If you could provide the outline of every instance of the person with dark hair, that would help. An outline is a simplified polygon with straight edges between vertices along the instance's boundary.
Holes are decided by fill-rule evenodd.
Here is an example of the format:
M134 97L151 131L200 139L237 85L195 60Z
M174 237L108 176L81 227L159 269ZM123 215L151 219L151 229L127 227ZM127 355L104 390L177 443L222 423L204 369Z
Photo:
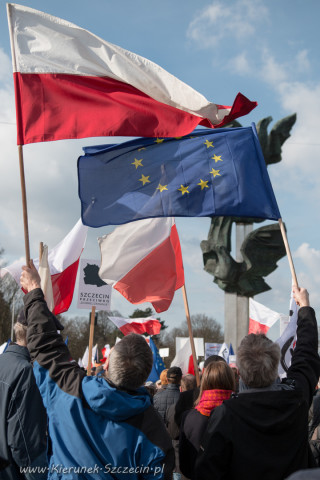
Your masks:
M158 412L163 420L165 421L166 414L168 407L172 404L176 403L180 395L180 385L182 376L182 372L180 368L173 366L168 369L167 374L167 381L168 383L166 389L159 389L155 395L153 399L154 403L154 407Z
M24 315L20 314L14 328L16 342L11 342L4 353L0 355L0 459L0 480L47 479L47 419L41 396L36 384L29 352L27 348L27 329ZM32 473L32 468L37 468L38 472Z
M33 360L36 379L47 411L53 452L50 461L48 479L68 478L73 480L87 478L107 478L154 479L170 478L174 467L174 453L170 438L161 420L152 406L150 396L143 386L149 375L153 364L152 352L143 336L135 334L127 335L113 347L105 363L105 374L96 376L87 376L75 361L71 359L70 353L56 327L53 314L49 311L40 286L40 278L31 260L30 267L24 266L20 279L21 285L28 293L24 296L25 310L28 326L27 333L28 347Z
M215 361L208 364L204 370L201 382L199 395L195 403L195 407L184 414L182 420L180 427L179 456L179 463L181 472L188 478L194 479L194 468L202 437L207 426L210 414L214 409L222 404L224 400L229 399L235 390L235 379L233 371L225 361Z
M237 361L240 377L240 393L228 400L214 410L209 420L208 425L200 446L195 468L195 480L227 479L248 480L283 480L293 472L315 466L308 440L308 413L320 372L320 361L318 353L318 332L314 309L310 308L308 292L304 288L293 287L293 293L296 303L300 306L297 324L297 341L292 357L292 361L287 373L287 378L280 382L278 375L280 347L262 334L250 334L243 339L237 352Z

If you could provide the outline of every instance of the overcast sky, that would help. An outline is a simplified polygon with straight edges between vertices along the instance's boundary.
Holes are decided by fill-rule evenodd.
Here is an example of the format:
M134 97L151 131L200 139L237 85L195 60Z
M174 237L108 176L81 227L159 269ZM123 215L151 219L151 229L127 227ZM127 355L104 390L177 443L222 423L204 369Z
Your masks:
M250 99L258 102L258 107L249 115L238 120L245 126L269 116L273 117L273 123L290 114L297 113L297 121L283 149L283 161L269 167L269 173L282 217L287 226L288 236L299 283L309 289L313 306L319 310L320 268L319 220L320 200L320 142L318 117L320 109L319 27L320 3L316 0L305 2L294 0L240 0L195 2L190 0L161 1L131 0L108 1L104 0L54 0L31 0L21 3L68 20L111 42L154 61L216 103L230 105L239 91ZM42 240L51 248L64 237L80 217L80 202L78 198L76 163L84 145L106 143L106 138L96 138L32 144L24 147L25 169L27 189L31 256L38 256L38 245ZM24 245L18 157L16 142L15 112L10 49L5 3L0 3L0 139L1 143L0 166L0 247L5 249L4 261L10 262L24 256ZM191 314L205 313L224 325L224 293L212 281L212 277L204 271L200 243L208 234L211 219L176 219L180 237L186 274L186 286ZM291 278L287 257L279 261L279 268L265 280L273 289L254 298L277 312L288 313ZM181 291L177 291L171 308L160 316L170 326L177 326L185 317ZM90 229L83 258L100 258L96 238L113 229L109 228ZM135 308L114 291L111 309L117 309L125 316L130 315ZM69 313L87 315L87 311L76 310L76 298Z

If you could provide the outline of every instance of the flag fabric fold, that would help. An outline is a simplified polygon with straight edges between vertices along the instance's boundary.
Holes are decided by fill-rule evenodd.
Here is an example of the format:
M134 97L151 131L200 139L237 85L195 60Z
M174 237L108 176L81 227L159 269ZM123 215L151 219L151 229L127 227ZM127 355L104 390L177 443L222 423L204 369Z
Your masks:
M174 219L170 218L156 218L143 220L118 227L110 234L98 239L101 252L101 264L99 272L100 278L118 291L130 302L134 304L146 302L151 302L154 308L159 313L168 309L172 301L175 291L184 285L184 274L180 243Z
M188 373L189 368L190 356L192 356L192 351L191 347L190 338L188 338L186 342L184 344L180 349L176 351L176 354L170 365L171 367L175 366L181 368L183 375Z
M131 333L141 334L146 333L150 335L155 335L159 334L161 329L161 325L160 321L152 317L136 318L126 318L110 316L108 318L112 321L117 328L119 328L124 335L127 335Z
M232 107L211 103L201 94L154 63L138 55L106 41L80 27L64 20L22 5L8 4L7 8L12 55L16 101L18 135L17 144L23 144L71 138L80 138L98 136L180 136L189 133L199 124L209 127L221 126L240 116L248 114L257 104L238 93Z
M281 217L274 194L254 125L248 127L219 129L215 130L200 130L180 139L137 139L114 146L88 147L78 161L79 196L81 201L81 212L83 223L91 227L121 224L144 218L177 216L190 217L235 216L261 218L277 220Z
M255 334L260 334L258 333L266 334L271 327L284 315L276 312L250 298L249 301L249 327L248 334L254 333Z
M84 226L80 219L73 228L62 241L48 252L48 261L50 270L53 294L54 306L53 312L55 315L67 311L72 301L80 257L85 245L88 227ZM11 265L1 269L1 276L10 273L16 282L20 285L20 277L22 268L24 261L17 261ZM34 259L34 264L37 269L39 268L39 259Z

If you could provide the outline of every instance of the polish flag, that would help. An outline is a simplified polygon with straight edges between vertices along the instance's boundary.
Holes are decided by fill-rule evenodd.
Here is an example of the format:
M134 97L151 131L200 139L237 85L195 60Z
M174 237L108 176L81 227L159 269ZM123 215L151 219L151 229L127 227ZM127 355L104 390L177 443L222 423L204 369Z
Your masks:
M175 291L184 285L184 274L180 243L176 227L173 218L166 217L164 218L154 218L135 221L118 227L110 234L98 239L101 252L101 266L98 274L103 280L121 293L130 303L137 304L150 301L157 313L168 309L172 301Z
M53 313L56 315L67 311L72 301L78 267L80 256L85 245L88 227L83 225L80 219L74 227L62 241L52 249L48 251L48 260L51 277L54 303ZM20 260L7 267L1 269L1 278L7 273L10 273L17 283L20 284L20 277L23 265L26 263ZM39 270L39 259L34 259L34 265Z
M276 312L257 302L250 298L249 301L249 329L248 334L254 333L255 334L266 334L269 329L274 325L277 320L284 316L284 315Z
M64 20L22 5L8 4L7 7L13 66L16 101L17 127L17 143L22 144L72 138L107 136L177 137L190 133L199 124L209 127L222 126L237 118L250 112L257 104L238 93L232 107L211 103L201 94L154 63L140 56L116 46L77 26Z
M131 333L141 334L146 333L150 335L155 335L159 334L161 329L161 325L160 321L152 317L138 318L127 318L109 316L108 318L117 326L125 336Z

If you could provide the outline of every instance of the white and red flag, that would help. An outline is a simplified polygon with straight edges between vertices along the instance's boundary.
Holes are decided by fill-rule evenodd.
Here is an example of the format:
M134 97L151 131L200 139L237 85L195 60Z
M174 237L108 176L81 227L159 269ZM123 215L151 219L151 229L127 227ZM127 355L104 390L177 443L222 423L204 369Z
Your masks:
M150 302L158 313L168 309L172 301L175 291L184 285L184 273L180 243L174 219L169 217L139 220L117 227L112 233L98 239L101 252L101 264L99 272L100 278L118 291L131 303L135 304Z
M88 227L84 226L80 219L74 227L62 241L48 252L48 262L51 276L54 306L53 312L55 315L67 311L72 301L80 257L85 245ZM20 260L7 267L1 268L1 277L8 273L10 273L17 283L20 284L20 276L24 262ZM34 264L37 269L39 268L39 259L34 259Z
M258 104L238 93L232 107L211 103L201 94L169 73L158 65L136 54L116 46L77 26L64 20L22 5L8 4L7 6L12 55L16 101L18 145L62 139L107 136L177 137L188 134L199 124L209 127L221 126L240 116L247 114Z
M117 328L119 328L124 335L127 335L131 333L141 334L146 333L150 335L158 335L161 329L161 325L160 321L152 317L136 318L126 318L109 316L108 318L112 321Z
M248 333L260 334L258 333L266 334L269 329L274 325L276 321L285 316L284 315L276 312L250 298L249 301L249 329Z

